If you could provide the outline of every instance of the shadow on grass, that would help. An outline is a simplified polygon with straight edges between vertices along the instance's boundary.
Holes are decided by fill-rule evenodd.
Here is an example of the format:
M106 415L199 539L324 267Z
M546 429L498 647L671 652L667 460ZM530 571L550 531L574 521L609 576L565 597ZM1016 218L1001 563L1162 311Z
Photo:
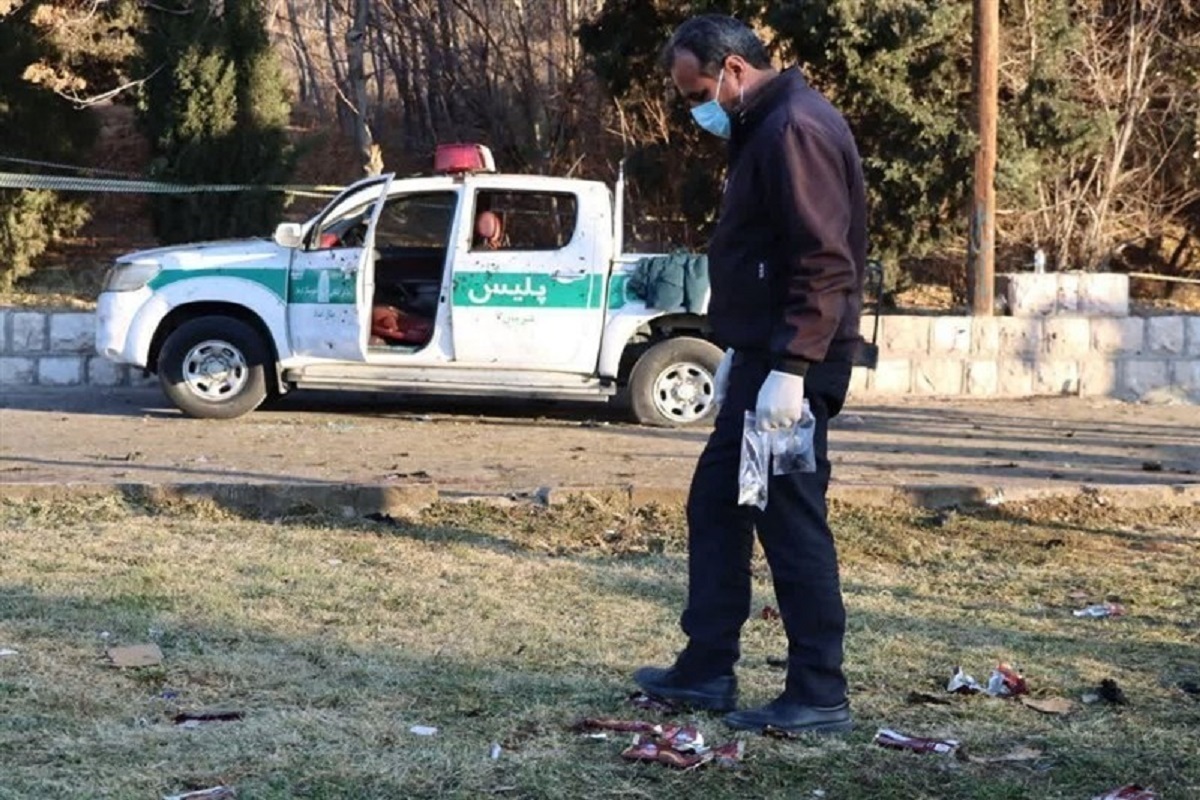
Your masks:
M588 600L642 599L674 617L680 609L687 573L676 527L585 509L519 510L456 509L393 525L310 516L280 519L280 527L331 527L358 537L403 539L428 544L451 560L459 546L528 561L564 562L584 567L564 604L581 604L570 659L523 656L519 633L488 657L466 648L407 650L395 643L433 635L417 609L400 605L385 613L402 624L383 636L349 607L312 603L312 595L339 578L328 575L297 590L287 569L245 562L254 580L230 602L186 617L182 591L131 582L111 597L95 596L100 589L83 582L72 597L45 591L40 582L0 584L0 629L22 653L19 661L1 660L0 752L13 759L4 776L14 797L152 796L229 781L253 798L419 798L651 796L717 799L805 797L815 788L846 798L934 797L971 799L1090 796L1125 781L1130 757L1137 757L1138 780L1186 786L1200 782L1200 768L1178 766L1195 754L1164 718L1152 718L1145 731L1120 721L1119 736L1090 724L1042 722L1038 731L1061 755L1054 772L1002 771L887 753L868 744L878 719L863 715L859 732L835 744L750 740L753 759L741 773L678 773L623 764L616 756L624 742L581 741L566 728L582 715L643 716L622 704L629 686L625 671L579 661L610 643L600 641L587 612ZM998 608L995 602L911 594L880 610L859 605L879 588L850 574L851 644L863 654L858 670L870 709L879 696L964 652L1007 653L1066 665L1075 659L1146 673L1194 664L1196 649L1183 642L1130 641L1131 626L1102 628L1083 622L1067 631L1010 630L977 618ZM109 630L121 644L141 640L152 626L163 627L164 666L143 672L117 672L102 665L97 630ZM1004 730L1002 721L957 709L956 719L919 709L906 718L934 731L953 725L986 749L997 732L1020 740L1032 725ZM168 723L167 689L178 693L174 705L234 704L247 712L243 722L186 733ZM288 635L243 618L262 597L291 607L302 632ZM442 620L457 613L457 588L435 597L431 587L426 590ZM631 526L630 541L589 542L616 519ZM631 615L625 624L642 632L662 630L661 621ZM1101 676L1072 675L1065 669L1056 682L1080 685ZM938 605L938 618L911 612L916 601ZM643 545L655 536L677 544L664 553ZM435 725L438 736L415 737L410 725ZM357 590L368 593L394 573L384 571ZM727 735L715 721L702 717L706 733ZM195 592L219 589L198 573ZM503 748L499 760L487 757L493 741ZM1097 630L1121 631L1122 636L1101 637ZM474 606L484 625L489 609ZM422 601L420 592L394 596Z
M170 595L52 596L20 584L0 584L0 614L7 643L19 645L20 655L0 663L0 693L6 709L0 720L5 780L0 796L52 798L91 796L150 797L229 782L238 784L241 795L258 798L368 798L473 797L515 791L522 797L585 796L595 768L576 768L602 751L614 775L621 767L612 749L578 741L569 726L580 717L629 714L622 706L627 687L601 673L546 669L519 663L479 663L452 657L417 656L389 647L345 642L336 628L326 634L286 636L251 626L183 619L157 636L165 658L161 666L119 671L107 665L98 631L106 629L115 645L146 641L146 632L172 614ZM171 724L176 711L215 705L242 710L244 719L189 732ZM540 777L538 763L555 751L566 767L549 782ZM436 726L438 735L419 738L408 730L413 725ZM488 759L492 742L500 744L505 758Z

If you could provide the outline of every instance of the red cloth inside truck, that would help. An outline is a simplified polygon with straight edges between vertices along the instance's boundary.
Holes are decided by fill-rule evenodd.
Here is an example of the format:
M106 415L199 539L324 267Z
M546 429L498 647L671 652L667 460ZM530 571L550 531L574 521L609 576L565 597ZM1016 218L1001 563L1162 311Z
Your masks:
M433 330L432 320L406 312L389 305L378 305L373 307L371 333L389 343L418 344L425 344L431 339Z

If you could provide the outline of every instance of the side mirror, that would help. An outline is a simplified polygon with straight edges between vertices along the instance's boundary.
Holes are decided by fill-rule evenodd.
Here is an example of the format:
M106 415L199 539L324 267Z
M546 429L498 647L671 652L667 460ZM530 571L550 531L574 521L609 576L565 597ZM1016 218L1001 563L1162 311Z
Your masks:
M291 249L299 248L303 242L303 228L301 224L297 223L280 223L274 232L273 241L281 247Z

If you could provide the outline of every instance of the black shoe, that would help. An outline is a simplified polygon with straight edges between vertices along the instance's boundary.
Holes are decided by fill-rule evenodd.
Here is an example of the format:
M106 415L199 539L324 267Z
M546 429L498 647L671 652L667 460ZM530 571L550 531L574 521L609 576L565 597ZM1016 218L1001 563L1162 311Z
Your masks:
M733 712L725 717L726 724L733 729L760 731L769 728L787 733L841 733L850 731L853 727L848 702L830 707L815 707L792 702L781 696L765 706Z
M736 708L737 694L737 683L735 675L726 675L700 681L686 679L674 668L641 667L632 675L636 684L648 695L696 709L720 712L730 711Z

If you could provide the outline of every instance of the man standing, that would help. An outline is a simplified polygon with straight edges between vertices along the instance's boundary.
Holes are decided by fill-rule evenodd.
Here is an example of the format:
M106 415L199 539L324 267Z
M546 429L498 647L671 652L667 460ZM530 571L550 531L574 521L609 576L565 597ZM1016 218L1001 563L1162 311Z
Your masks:
M867 245L865 192L859 155L852 134L840 114L793 69L774 70L762 43L750 28L730 17L704 14L682 24L663 50L663 61L681 95L691 103L694 121L711 133L728 140L728 170L720 217L708 250L712 294L708 314L716 340L728 349L714 379L720 408L712 434L696 468L688 502L689 588L681 626L689 641L670 668L642 667L633 679L648 694L713 711L732 711L738 703L734 666L740 655L740 630L750 613L752 533L756 530L772 573L777 601L788 640L788 671L784 693L766 706L729 713L725 721L736 729L835 732L850 730L851 720L842 665L845 621L834 541L827 522L826 493L830 476L827 443L828 422L843 406L857 349ZM789 427L800 418L805 397L815 418L816 472L771 477L766 510L737 505L738 476L744 412L754 411L762 429Z

